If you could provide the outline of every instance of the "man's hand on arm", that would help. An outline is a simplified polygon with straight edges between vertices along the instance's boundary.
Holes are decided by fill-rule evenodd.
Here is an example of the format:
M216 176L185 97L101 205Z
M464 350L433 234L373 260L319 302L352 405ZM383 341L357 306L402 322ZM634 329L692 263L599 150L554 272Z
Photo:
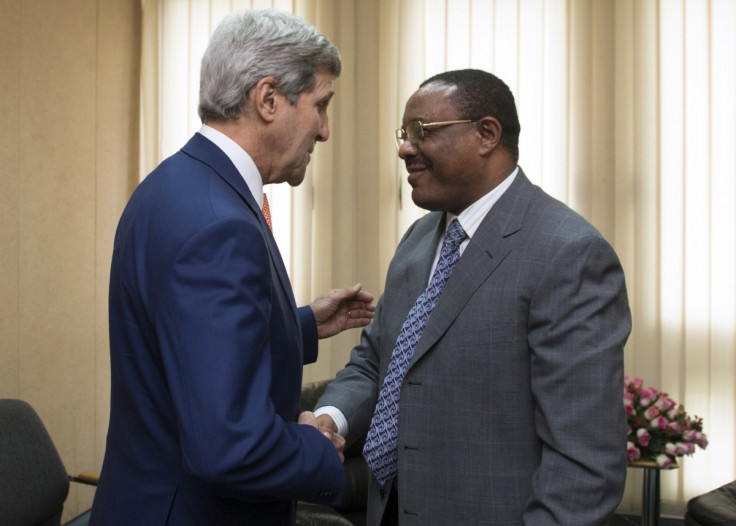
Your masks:
M375 309L373 302L373 295L363 290L359 283L348 289L334 289L316 299L310 306L314 315L317 325L318 336L320 339L330 337L347 329L363 327L369 324L372 320Z

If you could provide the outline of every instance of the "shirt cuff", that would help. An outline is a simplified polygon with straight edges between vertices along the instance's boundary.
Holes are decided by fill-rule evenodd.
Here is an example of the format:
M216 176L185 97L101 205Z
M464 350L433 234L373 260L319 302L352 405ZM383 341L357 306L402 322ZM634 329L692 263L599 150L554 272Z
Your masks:
M349 429L347 421L343 413L337 408L333 406L324 406L314 411L315 417L326 414L332 418L337 427L337 433L341 435L344 439L347 435Z

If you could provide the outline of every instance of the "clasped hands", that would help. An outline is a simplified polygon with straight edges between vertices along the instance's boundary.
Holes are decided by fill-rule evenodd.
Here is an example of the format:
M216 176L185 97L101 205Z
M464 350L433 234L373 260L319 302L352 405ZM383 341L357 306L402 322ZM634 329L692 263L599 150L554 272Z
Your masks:
M338 454L341 462L344 462L344 455L345 439L336 432L336 425L334 428L326 427L321 414L319 424L314 414L310 411L305 411L300 414L298 421L299 424L304 425L309 425L319 429L322 434L329 439L330 439Z

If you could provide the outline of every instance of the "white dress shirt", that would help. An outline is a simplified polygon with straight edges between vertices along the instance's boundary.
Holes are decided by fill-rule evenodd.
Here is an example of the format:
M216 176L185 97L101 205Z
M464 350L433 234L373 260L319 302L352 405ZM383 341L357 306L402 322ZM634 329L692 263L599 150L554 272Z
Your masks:
M263 202L263 183L262 178L253 160L247 152L234 141L226 135L215 129L203 124L198 132L211 141L223 151L233 163L245 182L259 207L262 208Z

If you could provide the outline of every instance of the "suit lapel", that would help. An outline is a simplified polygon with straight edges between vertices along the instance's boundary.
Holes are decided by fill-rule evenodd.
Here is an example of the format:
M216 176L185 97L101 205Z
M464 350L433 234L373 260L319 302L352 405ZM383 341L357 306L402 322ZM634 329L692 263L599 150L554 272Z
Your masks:
M468 300L498 267L510 252L513 234L520 230L529 201L534 188L520 169L513 183L488 213L477 230L463 253L447 283L416 346L409 368L434 346L455 320Z
M405 260L404 277L408 284L406 288L408 292L407 298L408 302L407 314L419 296L427 287L429 282L431 269L437 246L445 228L445 213L435 214L437 216L425 233Z
M204 163L217 173L242 199L259 224L266 242L272 264L285 295L290 299L292 315L298 327L298 316L289 278L273 234L268 226L254 197L251 193L244 179L230 159L221 149L208 139L199 133L195 133L188 143L182 148L182 152Z
M245 181L232 162L226 154L211 141L199 133L195 133L186 145L182 148L182 152L189 156L194 158L208 166L213 170L230 186L238 193L256 217L260 216L260 210ZM265 220L261 221L266 228Z

